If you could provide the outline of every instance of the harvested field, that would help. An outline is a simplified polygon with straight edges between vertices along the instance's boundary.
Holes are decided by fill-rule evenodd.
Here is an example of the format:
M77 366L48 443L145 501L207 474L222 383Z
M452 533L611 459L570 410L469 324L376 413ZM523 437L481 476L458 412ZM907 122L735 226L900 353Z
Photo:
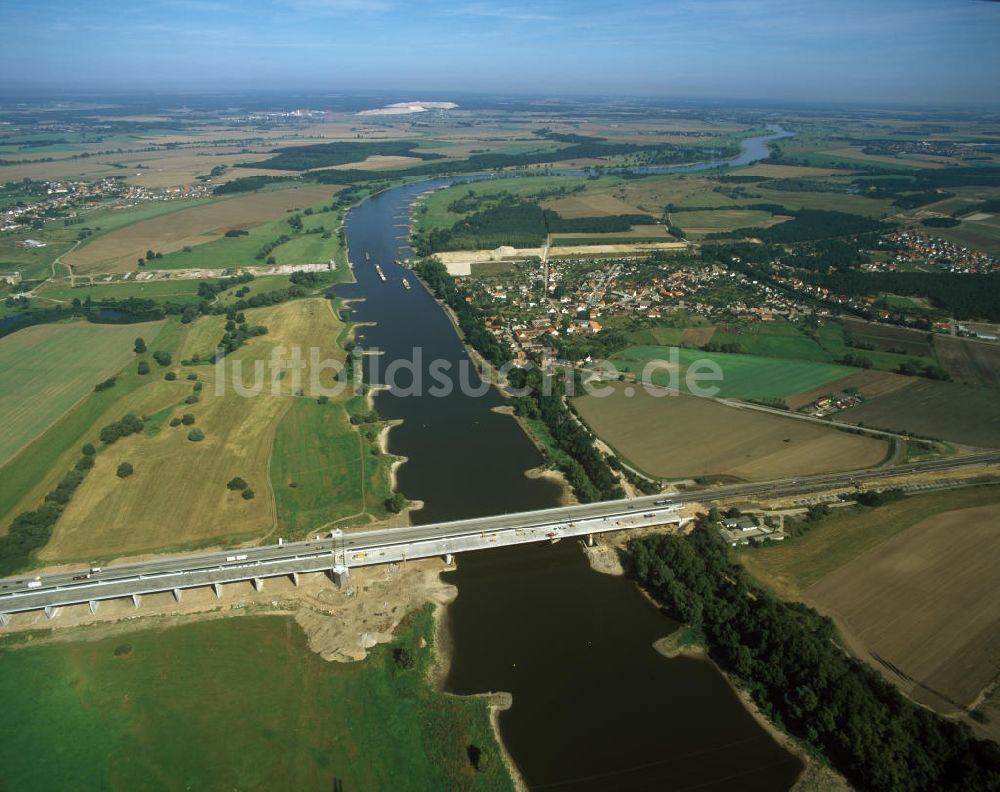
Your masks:
M841 148L822 151L818 153L830 156L858 161L880 163L909 168L939 168L944 166L932 160L915 158L910 159L888 155L865 154L862 147L849 146Z
M710 233L725 232L748 227L767 228L792 219L786 215L773 215L769 212L753 210L718 209L710 210L671 213L671 220L681 227L687 235L700 237Z
M670 239L665 226L657 224L635 225L626 231L604 233L596 232L579 232L553 233L551 236L553 240L569 239L574 240L592 240L599 244L602 240L637 239L659 238Z
M871 399L891 393L912 383L912 378L901 375L869 369L860 371L816 388L786 397L785 402L791 409L796 410L826 395L844 391L850 388L857 388L863 398Z
M853 423L863 423L867 426L915 434L978 447L1000 447L1000 400L994 390L955 383L915 378L909 385L841 413L838 418Z
M747 168L734 171L734 175L745 176L756 176L772 178L799 178L833 176L842 176L850 172L835 169L807 166L799 166L762 163Z
M857 342L873 345L877 350L910 355L933 357L933 343L929 340L927 332L851 319L843 319L846 335ZM864 354L863 349L860 354Z
M362 161L347 163L339 165L313 169L317 171L330 169L337 170L369 170L374 171L396 169L403 169L423 164L427 161L415 157L384 155L373 155Z
M124 555L219 540L248 539L264 535L276 525L269 470L275 429L293 401L291 376L273 383L267 379L259 395L244 397L237 393L231 381L218 393L216 387L217 367L199 366L176 368L179 378L171 383L156 377L105 413L92 432L129 411L149 417L147 432L122 439L98 453L94 466L56 524L51 541L39 554L44 561L79 561L105 557L112 553ZM269 331L226 358L227 377L234 378L233 362L242 361L242 381L247 388L253 386L255 360L266 363L274 347L320 347L321 358L343 356L333 345L342 326L324 299L307 299L246 312L248 324L269 326ZM223 331L213 316L187 325L189 334L198 333L198 347ZM257 496L250 501L225 486L236 475L246 480ZM184 375L195 372L204 386L197 404L184 404L193 387ZM194 417L194 426L168 426L168 420L189 413ZM134 474L121 480L114 473L122 461L133 464ZM202 442L191 441L187 435L194 427L205 433ZM302 383L306 397L310 395L309 372L303 372ZM201 322L207 322L208 334L199 333ZM323 383L329 386L332 373L327 371Z
M557 199L543 203L543 207L555 211L563 218L570 219L585 217L594 217L643 214L642 210L611 195L605 194L583 194Z
M92 392L95 385L116 373L134 358L133 339L142 335L150 345L163 326L162 322L127 325L99 325L85 322L28 327L0 340L0 371L5 372L0 390L0 413L3 417L5 430L0 440L0 466L12 458L18 451L45 431L79 400Z
M635 387L631 398L627 395L629 388L621 384L613 386L613 394L603 398L591 395L578 398L574 403L584 418L600 437L640 469L656 477L679 478L703 475L728 475L750 480L763 480L799 474L803 475L877 465L885 456L888 447L884 441L845 433L815 424L755 411L735 409L710 400L684 395L657 397Z
M245 229L282 215L289 209L304 207L330 197L337 189L329 186L310 186L257 193L220 200L206 205L184 209L132 224L94 238L92 242L78 249L64 259L78 274L133 271L136 267L136 260L150 250L166 253L218 239L231 229Z
M837 570L806 591L806 596L823 610L834 615L877 661L896 671L912 698L945 711L967 708L996 676L996 658L1000 650L1000 587L996 587L996 570L1000 562L1000 513L994 504L943 513L928 517Z
M936 335L934 341L935 348L941 365L954 380L968 384L984 386L994 388L1000 388L1000 344L992 343L941 335Z

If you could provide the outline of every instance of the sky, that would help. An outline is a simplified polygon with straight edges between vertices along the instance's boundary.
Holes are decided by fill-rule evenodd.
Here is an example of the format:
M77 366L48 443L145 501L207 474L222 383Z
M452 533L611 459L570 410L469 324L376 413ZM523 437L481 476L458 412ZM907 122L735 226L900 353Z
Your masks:
M366 90L445 93L595 94L692 98L915 104L1000 104L1000 3L989 0L623 0L537 0L530 2L415 0L0 0L0 28L6 31L0 55L0 94L29 91Z

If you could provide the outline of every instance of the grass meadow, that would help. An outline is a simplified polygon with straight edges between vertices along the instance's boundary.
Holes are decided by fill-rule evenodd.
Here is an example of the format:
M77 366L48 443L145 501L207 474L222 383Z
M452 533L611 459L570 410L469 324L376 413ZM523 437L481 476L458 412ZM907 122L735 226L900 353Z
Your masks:
M6 430L0 438L0 465L6 463L22 448L44 432L78 401L93 392L94 386L117 372L135 357L132 340L140 335L152 342L163 327L162 322L127 325L101 325L78 321L29 327L0 340L0 369L5 373L0 388L0 412L4 417Z
M330 664L309 650L304 633L290 616L248 616L159 627L83 641L0 646L0 693L6 714L0 727L0 755L5 785L12 789L169 789L214 790L334 789L338 780L345 790L382 789L407 790L464 789L488 792L513 789L491 730L486 703L434 693L424 678L432 661L434 633L430 606L409 616L391 644L374 647L366 661ZM415 658L411 668L399 668L393 652L403 647ZM472 744L483 750L479 772L472 767L466 750ZM44 761L39 761L39 745L45 745Z

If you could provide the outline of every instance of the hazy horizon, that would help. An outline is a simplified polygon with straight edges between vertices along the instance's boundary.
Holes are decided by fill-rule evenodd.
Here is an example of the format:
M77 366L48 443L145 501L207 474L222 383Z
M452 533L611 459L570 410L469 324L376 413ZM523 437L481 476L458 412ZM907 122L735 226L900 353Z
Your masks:
M717 0L650 3L628 0L614 7L590 1L548 0L532 4L493 2L427 2L414 7L392 0L156 0L139 6L115 1L89 8L61 0L5 3L0 9L0 22L15 33L0 56L0 66L9 77L4 95L122 92L195 93L274 91L407 94L413 98L437 98L443 94L608 95L686 100L724 100L913 105L1000 105L1000 50L1000 3L979 0L890 2L873 7L855 0L804 5L786 0L762 4Z

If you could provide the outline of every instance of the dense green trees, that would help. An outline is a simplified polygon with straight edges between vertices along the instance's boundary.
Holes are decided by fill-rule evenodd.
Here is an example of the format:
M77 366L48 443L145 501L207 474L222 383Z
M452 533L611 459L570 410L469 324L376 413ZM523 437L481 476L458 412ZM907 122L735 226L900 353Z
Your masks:
M117 466L116 475L120 478L128 478L134 471L133 466L127 462L122 462Z
M136 354L142 354L146 352L147 348L143 338L137 337L134 342L134 350Z
M711 239L754 237L768 243L784 244L834 238L889 230L891 226L874 219L860 215L830 210L800 209L786 212L793 215L793 219L768 228L753 227L737 229L733 231L709 234L706 238Z
M102 428L99 434L100 440L106 445L112 445L119 439L143 431L144 425L142 420L132 413L128 413L119 420Z
M74 493L94 464L95 447L90 443L83 445L81 457L72 470L65 474L54 489L47 493L42 504L35 510L21 513L12 521L6 534L0 537L0 575L8 575L27 565L30 561L33 553L45 545L51 537L53 527Z
M333 166L362 161L371 156L402 156L427 160L443 159L443 155L435 153L414 151L420 143L404 140L391 140L387 141L367 141L359 142L349 141L292 146L274 150L275 156L261 163L249 163L246 167L300 171ZM373 177L369 171L368 176Z
M981 318L993 321L1000 321L1000 273L974 274L939 272L866 272L850 270L834 272L824 275L809 275L808 280L816 285L823 286L838 294L854 295L887 294L922 297L928 299L938 307L959 319L972 319Z
M846 654L837 644L833 623L801 604L781 602L751 582L741 568L730 563L723 546L704 519L687 538L660 534L631 541L627 547L631 572L675 617L684 621L704 642L713 660L740 680L764 715L823 754L853 785L866 790L996 790L1000 775L1000 749L995 744L974 739L967 728L910 702L871 668Z
M470 249L491 249L504 245L519 247L537 247L544 243L547 233L600 233L627 232L634 224L649 224L655 222L649 215L633 214L565 219L552 210L544 210L536 203L511 197L495 205L473 213L455 222L451 228L435 228L425 233L415 235L413 242L417 255L427 256L436 251Z
M527 390L528 394L512 399L516 415L543 421L560 449L569 457L569 461L554 460L567 478L580 502L590 502L624 497L624 493L606 458L594 445L592 435L573 415L564 400L565 385L560 377L554 377L550 389L552 393L546 393L541 372L536 369L515 369L509 373L510 384L514 389Z

